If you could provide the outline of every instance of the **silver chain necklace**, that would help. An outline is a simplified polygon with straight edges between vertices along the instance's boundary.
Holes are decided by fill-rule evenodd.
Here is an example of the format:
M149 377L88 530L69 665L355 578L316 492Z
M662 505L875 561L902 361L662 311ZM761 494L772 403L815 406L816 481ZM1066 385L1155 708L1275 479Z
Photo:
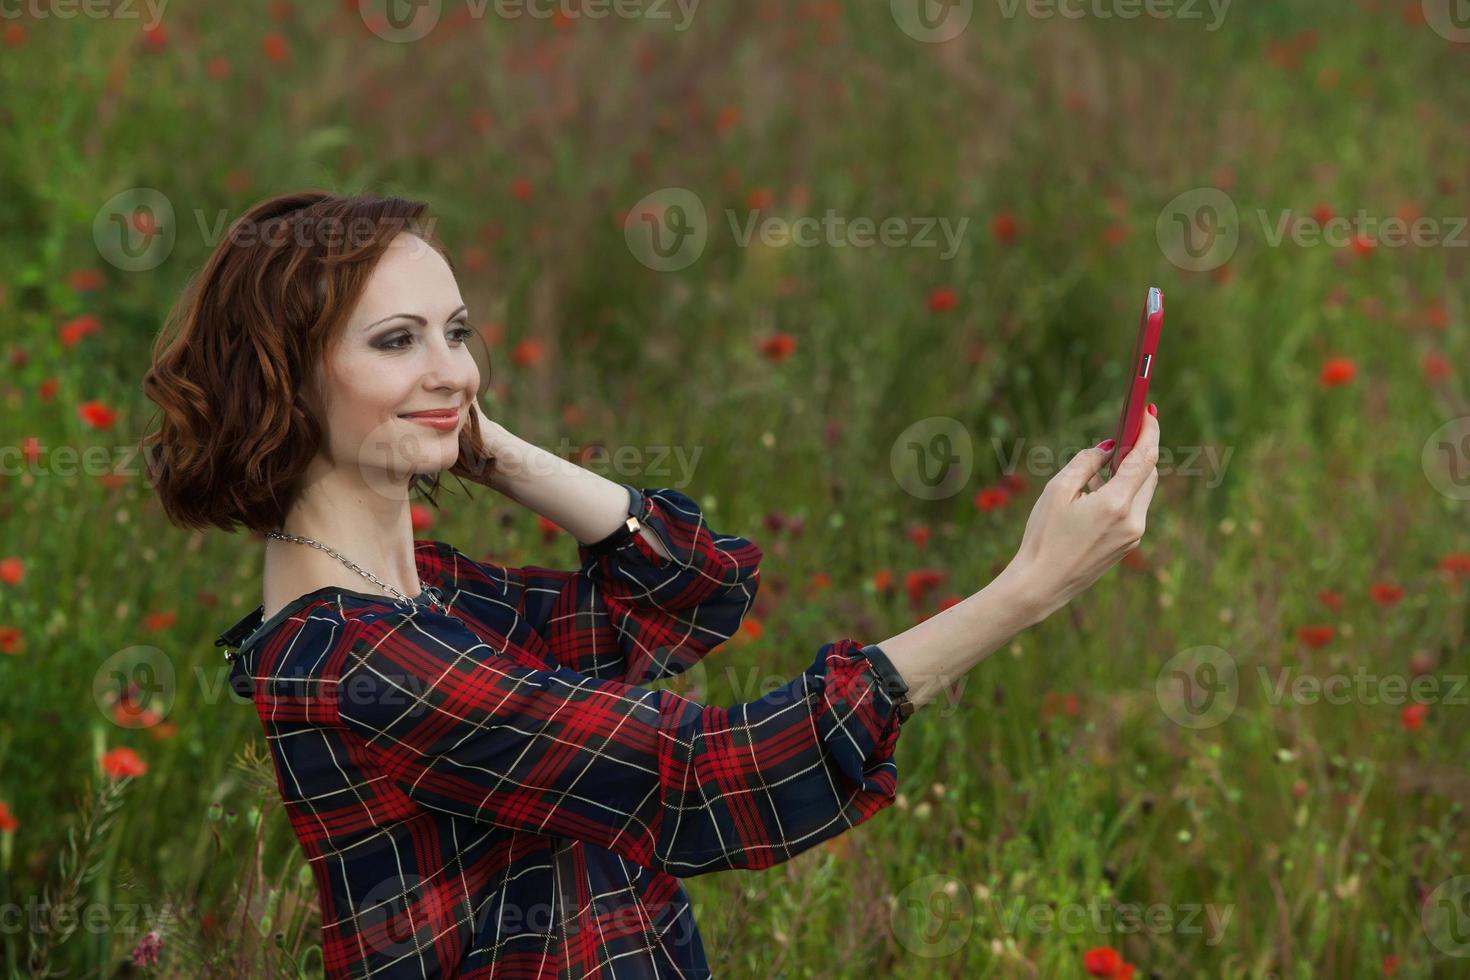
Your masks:
M311 546L330 555L346 566L378 585L403 601L413 603L415 600L377 577L333 549L311 538L274 531L267 531L267 537ZM428 596L430 608L443 611L445 607L437 589L426 585L425 590Z

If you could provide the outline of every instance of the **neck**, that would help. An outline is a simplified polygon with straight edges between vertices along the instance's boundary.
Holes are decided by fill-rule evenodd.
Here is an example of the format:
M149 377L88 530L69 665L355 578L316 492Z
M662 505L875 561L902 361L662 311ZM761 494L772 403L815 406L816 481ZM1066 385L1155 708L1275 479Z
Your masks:
M414 555L412 526L407 493L407 483L373 486L360 479L351 479L334 467L314 474L310 469L280 529L284 533L310 538L337 552L411 598L422 590ZM300 543L267 539L266 576L280 571L285 579L327 579L326 584L357 580L355 587L377 591L371 581L359 575L331 555Z

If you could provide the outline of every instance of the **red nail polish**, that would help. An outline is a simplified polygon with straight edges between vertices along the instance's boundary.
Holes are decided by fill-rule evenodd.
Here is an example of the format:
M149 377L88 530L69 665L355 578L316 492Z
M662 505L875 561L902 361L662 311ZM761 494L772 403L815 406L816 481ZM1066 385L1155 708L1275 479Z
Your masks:
M1150 414L1156 417L1158 416L1158 412L1157 407L1155 403L1151 403L1146 407Z
M1096 448L1105 451L1111 450L1114 446L1116 442L1115 438L1110 438L1098 444Z

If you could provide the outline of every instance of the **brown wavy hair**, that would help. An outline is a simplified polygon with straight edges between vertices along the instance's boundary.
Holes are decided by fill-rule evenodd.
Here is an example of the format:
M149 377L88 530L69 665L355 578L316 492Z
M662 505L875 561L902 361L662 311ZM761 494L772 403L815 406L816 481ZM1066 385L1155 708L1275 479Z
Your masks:
M399 232L416 234L455 266L425 217L427 203L388 196L340 196L318 189L272 197L253 206L231 226L202 269L187 285L153 344L151 366L143 378L143 393L161 408L161 425L140 442L150 480L169 519L178 526L197 529L216 527L233 532L240 524L257 533L280 529L299 489L300 480L326 436L307 399L323 357L361 295L378 261ZM458 460L449 473L480 483L494 460L482 454L479 421L473 412L461 432ZM415 474L408 486L436 506L441 474Z

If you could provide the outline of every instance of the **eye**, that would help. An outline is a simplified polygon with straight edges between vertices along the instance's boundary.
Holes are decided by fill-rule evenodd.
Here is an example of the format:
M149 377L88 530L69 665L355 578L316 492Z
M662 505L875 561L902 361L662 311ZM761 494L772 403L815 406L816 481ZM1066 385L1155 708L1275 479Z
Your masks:
M378 344L380 349L393 350L403 350L407 342L412 340L412 334L406 333L401 333ZM474 329L469 327L464 321L460 321L460 328L451 332L451 337L458 337L461 344L474 334Z

